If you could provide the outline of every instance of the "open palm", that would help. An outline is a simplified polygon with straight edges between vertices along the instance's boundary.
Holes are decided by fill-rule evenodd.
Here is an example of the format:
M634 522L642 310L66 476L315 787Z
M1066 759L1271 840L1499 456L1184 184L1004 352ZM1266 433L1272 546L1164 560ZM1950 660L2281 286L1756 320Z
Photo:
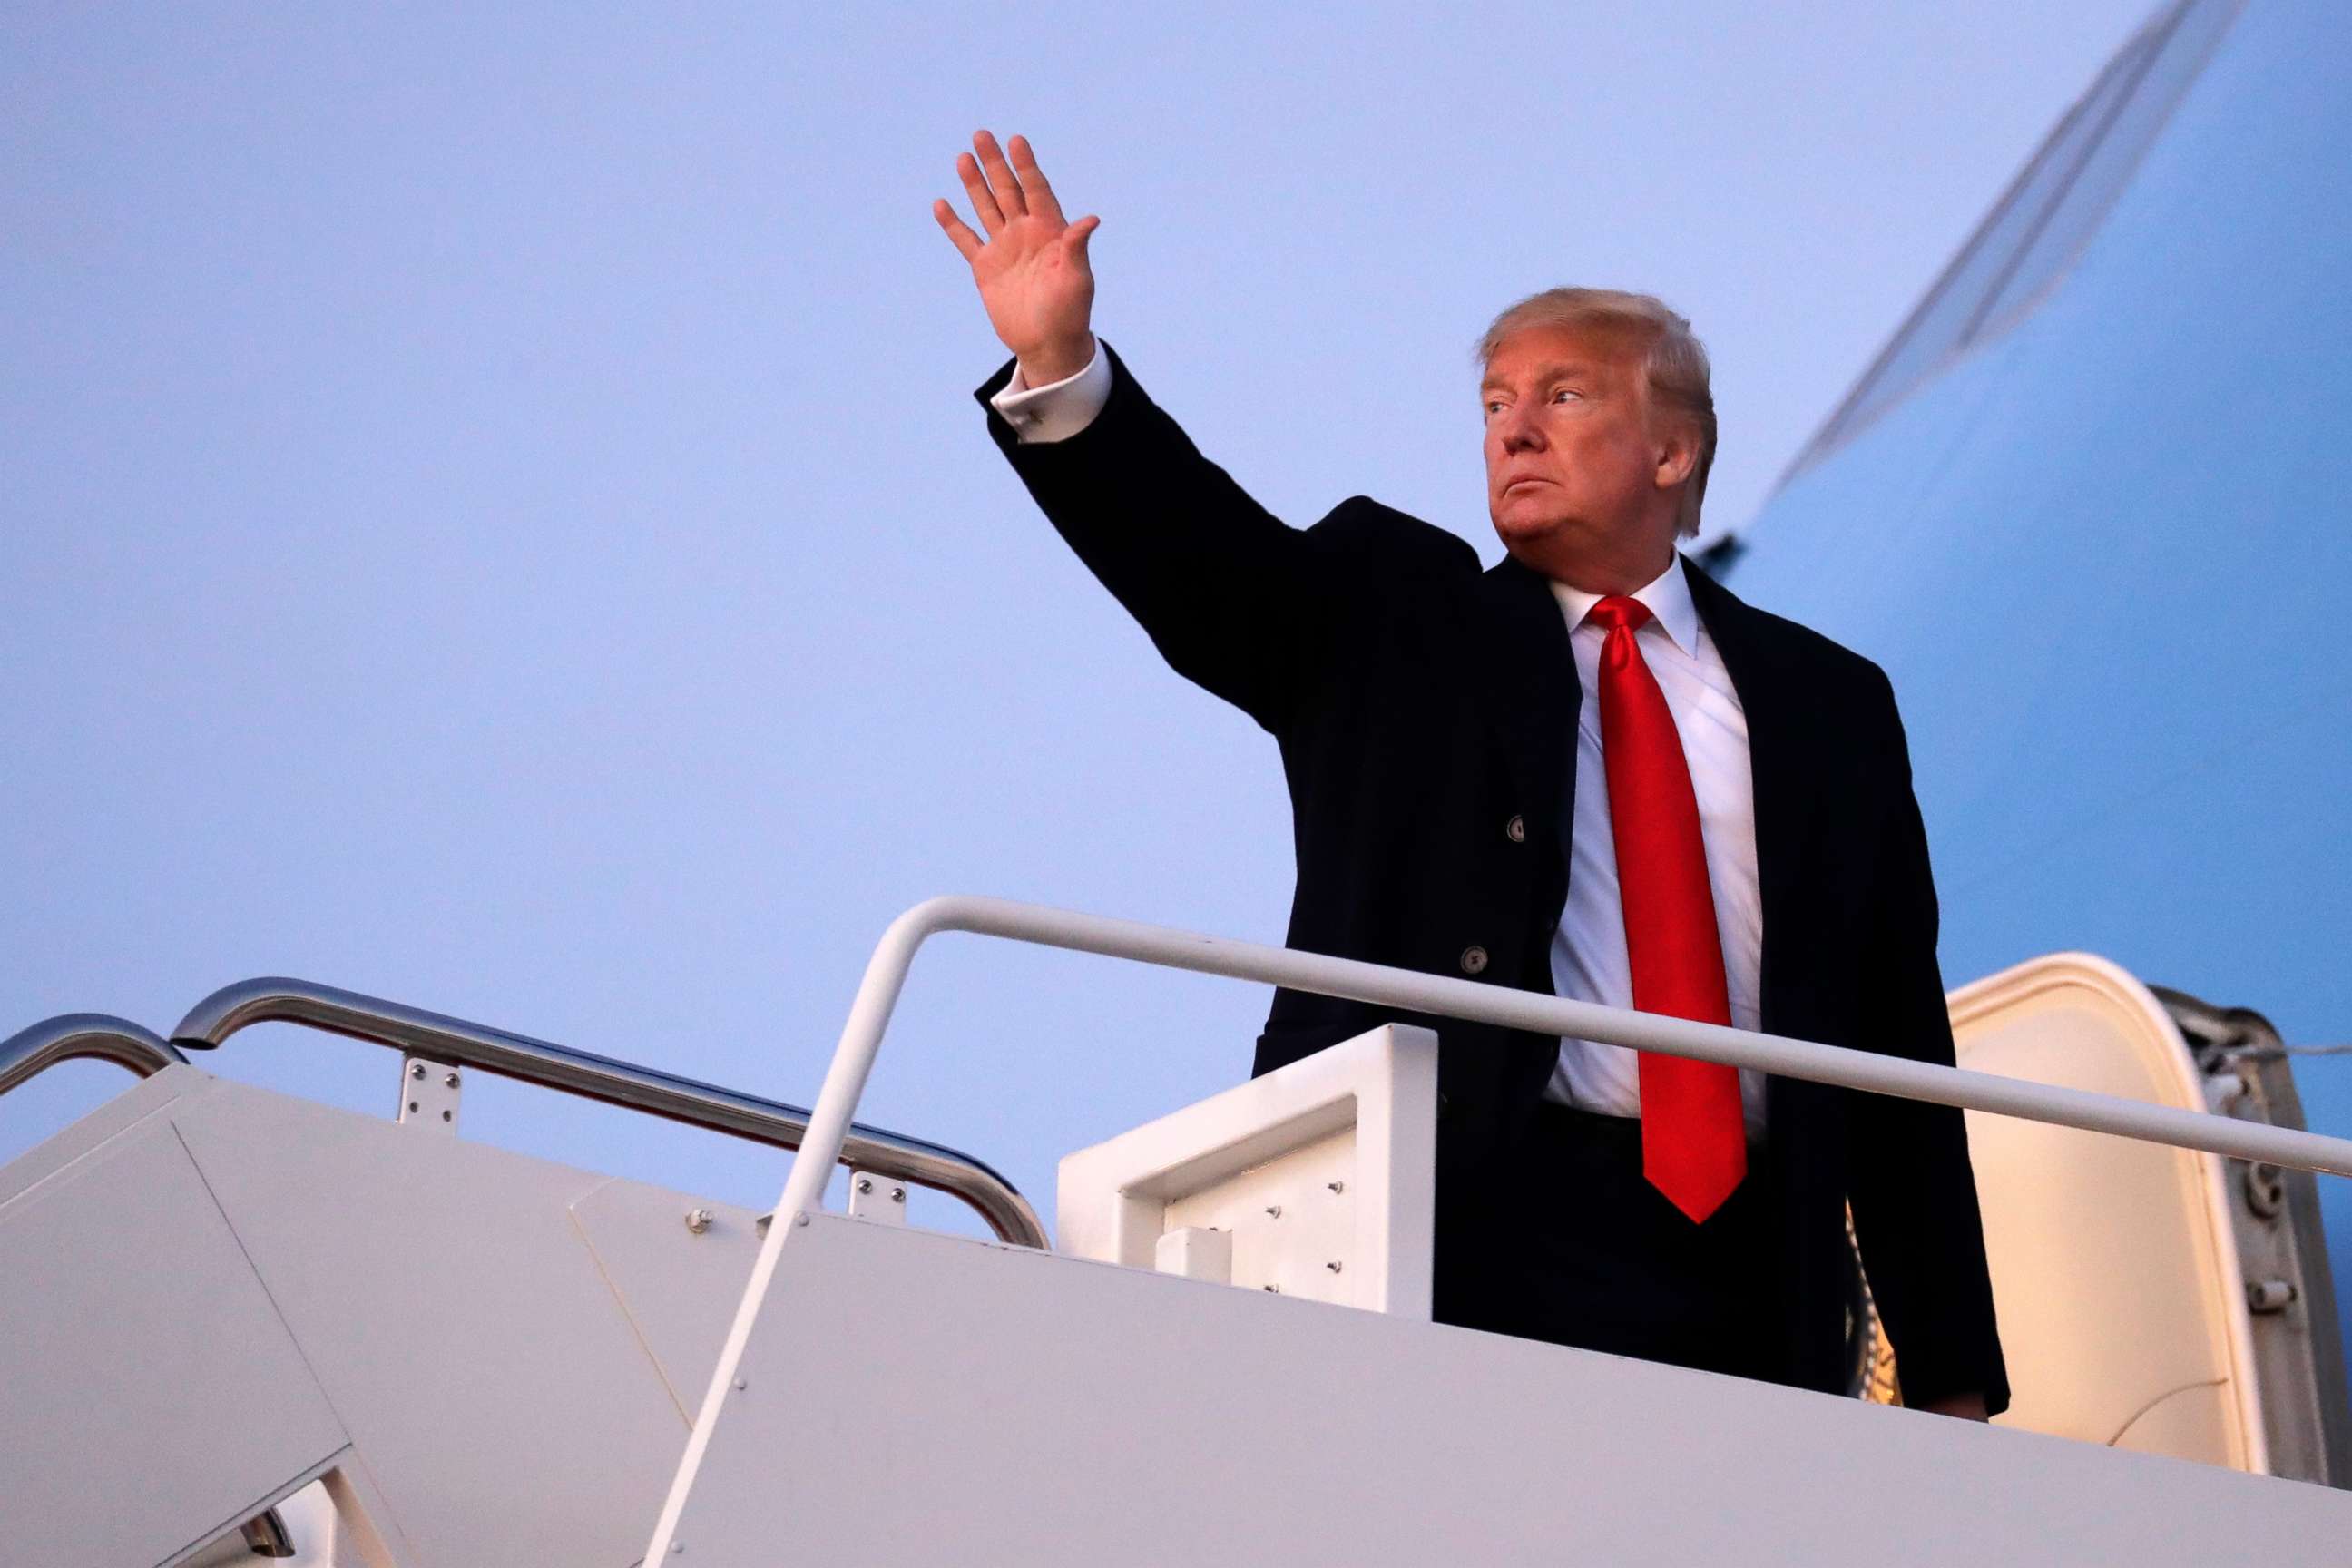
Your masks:
M1089 322L1095 286L1086 246L1100 220L1092 215L1068 222L1024 137L1011 138L1009 162L991 133L983 129L973 136L976 153L958 156L957 171L986 237L973 231L944 199L934 202L933 216L969 264L992 325L1033 384L1056 380L1083 369L1093 350Z

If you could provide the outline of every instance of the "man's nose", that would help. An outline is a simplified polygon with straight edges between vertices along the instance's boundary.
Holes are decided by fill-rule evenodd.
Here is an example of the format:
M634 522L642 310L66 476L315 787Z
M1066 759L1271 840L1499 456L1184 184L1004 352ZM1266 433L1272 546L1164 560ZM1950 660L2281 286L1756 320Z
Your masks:
M1517 405L1496 416L1497 433L1504 450L1508 453L1542 448L1544 442L1541 427L1532 414Z

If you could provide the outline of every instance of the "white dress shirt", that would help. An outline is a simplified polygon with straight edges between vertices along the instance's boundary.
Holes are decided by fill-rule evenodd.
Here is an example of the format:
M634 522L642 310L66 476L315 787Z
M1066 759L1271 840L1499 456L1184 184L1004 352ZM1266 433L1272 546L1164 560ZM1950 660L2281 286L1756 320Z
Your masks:
M1744 710L1719 653L1699 617L1678 557L1662 575L1634 594L1654 617L1634 634L1676 725L1692 779L1726 970L1731 1024L1742 1029L1758 1029L1761 921L1748 742ZM1577 731L1578 762L1567 900L1551 943L1550 962L1556 994L1622 1008L1633 1005L1600 724L1599 661L1606 632L1585 617L1601 598L1554 581L1583 692ZM1098 342L1086 368L1060 381L1032 388L1019 371L990 401L1024 443L1063 441L1087 428L1108 399L1113 376ZM1630 1048L1564 1037L1547 1096L1601 1114L1639 1115L1638 1053ZM1748 1138L1759 1142L1764 1131L1764 1074L1740 1070L1741 1100Z
M1692 780L1725 967L1732 1026L1758 1029L1761 921L1748 741L1744 711L1723 660L1700 619L1678 557L1663 574L1633 595L1653 616L1635 634L1640 653L1661 689L1679 735ZM1622 1009L1633 1004L1601 728L1598 667L1607 632L1586 617L1601 598L1555 581L1551 585L1570 629L1570 640L1582 690L1577 737L1577 766L1567 901L1550 949L1556 994ZM1565 1037L1547 1096L1588 1110L1623 1117L1639 1114L1638 1053L1627 1047ZM1764 1074L1740 1069L1741 1100L1748 1138L1760 1142L1764 1129Z

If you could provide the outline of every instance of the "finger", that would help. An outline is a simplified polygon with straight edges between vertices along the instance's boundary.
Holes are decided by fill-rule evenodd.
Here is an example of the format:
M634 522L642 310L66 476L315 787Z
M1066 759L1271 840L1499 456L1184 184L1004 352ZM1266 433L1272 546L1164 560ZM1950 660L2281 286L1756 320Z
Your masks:
M961 218L948 201L940 198L934 202L933 216L964 259L971 262L982 247L984 242Z
M981 156L982 163L994 190L1002 211L1007 218L1025 215L1026 208L1020 184L992 133L982 129L975 134L974 144Z
M969 153L958 155L957 167L958 174L971 201L976 216L992 237L1004 226L1005 219L976 161Z
M1026 209L1058 226L1065 222L1063 212L1050 185L1035 161L1033 150L1025 137L1014 135L1009 144L1012 164L1020 182Z
M1100 226L1100 218L1097 216L1089 215L1080 218L1067 227L1063 237L1064 243L1072 258L1083 265L1088 260L1087 243L1093 232Z

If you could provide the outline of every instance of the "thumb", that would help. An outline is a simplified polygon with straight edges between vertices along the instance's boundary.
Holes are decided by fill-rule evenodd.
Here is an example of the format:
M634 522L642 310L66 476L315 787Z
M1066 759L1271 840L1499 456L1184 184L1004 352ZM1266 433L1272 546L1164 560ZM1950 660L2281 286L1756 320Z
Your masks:
M1087 245L1091 236L1100 224L1099 216L1088 215L1070 224L1062 240L1074 259L1085 264L1088 259Z

